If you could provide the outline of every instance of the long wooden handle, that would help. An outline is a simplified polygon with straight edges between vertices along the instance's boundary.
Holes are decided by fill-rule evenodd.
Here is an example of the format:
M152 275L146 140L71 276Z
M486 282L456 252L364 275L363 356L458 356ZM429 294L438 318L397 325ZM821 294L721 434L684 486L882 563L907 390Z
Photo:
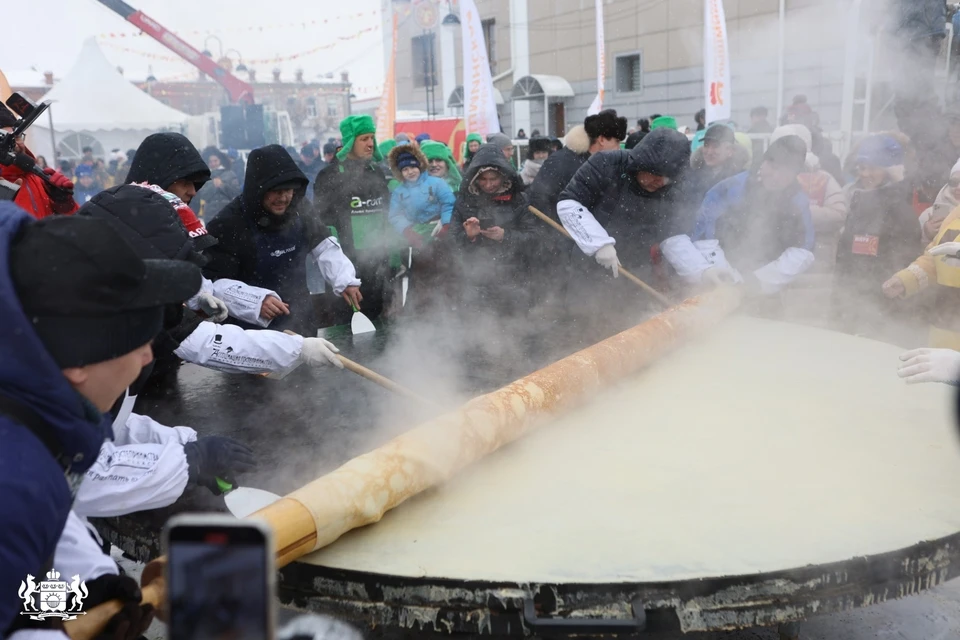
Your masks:
M655 298L665 307L669 307L672 304L668 298L656 290L634 275L621 265L618 272ZM528 206L529 211L553 228L568 238L573 239L568 231L561 225L533 206Z
M119 600L111 600L95 607L78 618L64 623L64 630L71 640L92 640L102 633L111 618L122 610L124 604ZM166 587L164 577L158 577L142 589L142 595L141 604L152 604L159 612L165 601L165 591Z
M400 395L416 401L426 406L438 406L436 403L397 383L343 356L338 354L338 357L343 364L344 368L381 386Z

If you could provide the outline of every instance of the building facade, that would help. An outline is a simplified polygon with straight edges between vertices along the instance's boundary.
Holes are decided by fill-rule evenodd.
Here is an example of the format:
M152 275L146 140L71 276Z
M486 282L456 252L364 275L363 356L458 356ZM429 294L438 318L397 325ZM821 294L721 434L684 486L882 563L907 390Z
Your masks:
M498 107L503 130L515 136L519 128L560 135L583 119L598 90L594 0L475 0L483 25L494 84L503 100ZM725 0L731 66L733 119L747 128L752 107L766 106L774 123L778 104L787 107L795 95L802 94L819 114L825 130L840 127L843 92L845 44L849 35L849 0L784 0L783 39L780 35L780 0ZM604 107L615 108L631 122L654 113L675 115L680 125L694 126L694 114L704 106L703 69L704 0L603 0L606 59ZM391 22L394 11L398 21L396 70L398 111L425 111L433 115L462 115L457 96L462 94L460 25L447 15L459 16L459 3L439 0L382 0L386 56L391 50ZM785 79L778 102L779 55L782 41Z

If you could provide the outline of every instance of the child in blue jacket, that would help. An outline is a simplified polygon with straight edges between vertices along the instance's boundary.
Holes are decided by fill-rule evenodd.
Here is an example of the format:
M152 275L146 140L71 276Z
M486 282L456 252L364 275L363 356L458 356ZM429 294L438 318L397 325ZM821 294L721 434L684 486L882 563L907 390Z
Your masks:
M388 153L388 162L393 174L401 184L392 192L388 219L391 224L407 241L414 249L421 249L431 236L444 234L451 218L455 201L455 195L444 180L429 175L427 159L415 143L396 147ZM438 219L441 226L438 234L434 233Z

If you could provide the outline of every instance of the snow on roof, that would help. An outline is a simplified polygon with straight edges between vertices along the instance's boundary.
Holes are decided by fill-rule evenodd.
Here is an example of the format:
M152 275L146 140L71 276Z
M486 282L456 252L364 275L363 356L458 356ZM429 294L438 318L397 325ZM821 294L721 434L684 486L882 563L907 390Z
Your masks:
M33 69L27 69L25 70L4 70L4 74L11 87L22 87L29 88L46 86L45 80L43 72L37 71Z
M108 61L94 38L86 40L74 66L42 99L53 101L52 112L55 129L59 131L138 130L154 130L177 126L186 121L188 115L162 103L140 90L121 75Z

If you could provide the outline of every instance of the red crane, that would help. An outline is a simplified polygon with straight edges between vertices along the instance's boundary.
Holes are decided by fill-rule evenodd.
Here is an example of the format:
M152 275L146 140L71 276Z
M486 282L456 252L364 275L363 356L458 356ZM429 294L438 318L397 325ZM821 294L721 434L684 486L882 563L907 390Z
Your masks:
M226 89L232 102L254 104L253 87L248 83L238 78L170 31L142 12L135 9L122 0L97 0L103 5L116 13L142 31L207 75Z

